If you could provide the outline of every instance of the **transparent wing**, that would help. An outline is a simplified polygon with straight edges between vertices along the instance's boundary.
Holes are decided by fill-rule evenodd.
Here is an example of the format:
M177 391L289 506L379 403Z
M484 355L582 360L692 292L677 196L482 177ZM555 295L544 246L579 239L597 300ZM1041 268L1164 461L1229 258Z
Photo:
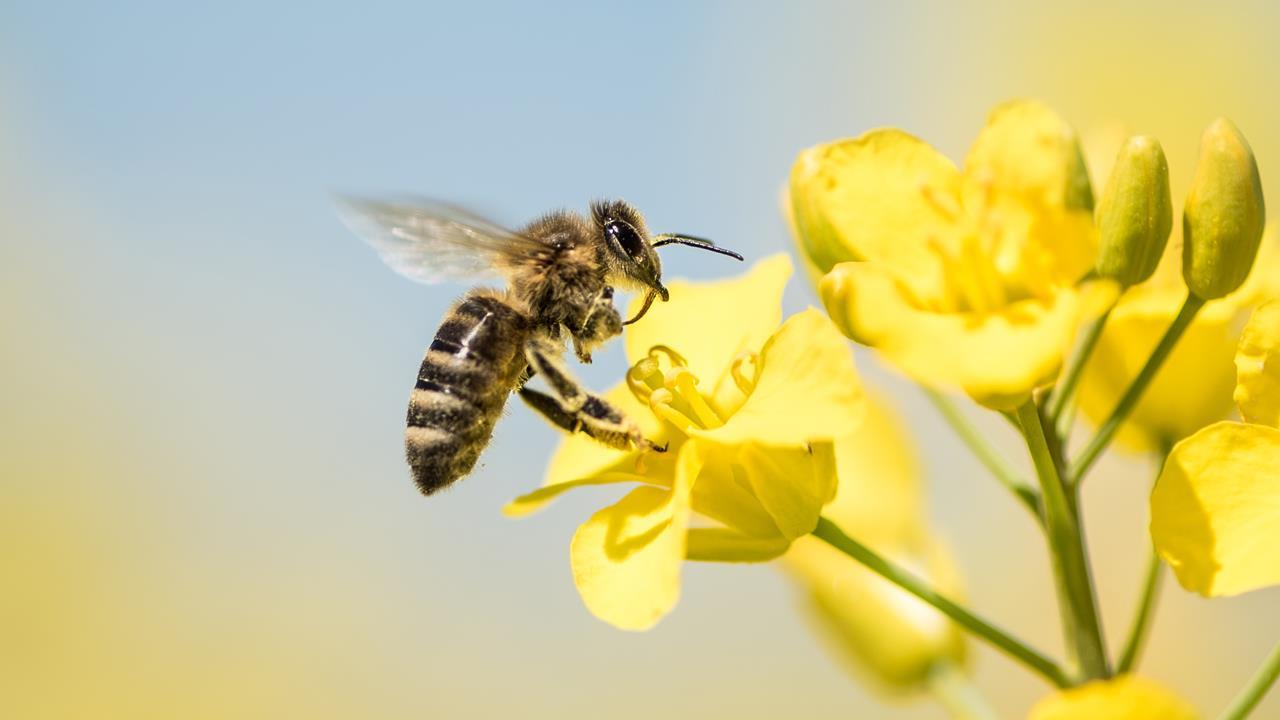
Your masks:
M418 282L433 283L451 280L464 280L500 273L514 260L547 251L545 244L506 229L462 208L425 198L410 198L391 201L344 197L338 199L339 210L344 222L352 231L375 249L384 262L397 272Z

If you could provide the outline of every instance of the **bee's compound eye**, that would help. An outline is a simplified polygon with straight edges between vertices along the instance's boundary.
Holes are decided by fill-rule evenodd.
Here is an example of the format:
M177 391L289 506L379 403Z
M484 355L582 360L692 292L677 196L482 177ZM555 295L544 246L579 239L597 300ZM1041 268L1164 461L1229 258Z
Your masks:
M637 260L643 258L645 254L645 243L635 228L625 221L617 220L610 220L604 224L604 233L617 244L626 255Z

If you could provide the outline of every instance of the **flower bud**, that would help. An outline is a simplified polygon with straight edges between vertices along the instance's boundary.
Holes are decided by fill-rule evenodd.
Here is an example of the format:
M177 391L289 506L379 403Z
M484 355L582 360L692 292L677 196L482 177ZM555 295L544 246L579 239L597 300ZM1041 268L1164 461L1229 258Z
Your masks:
M1068 209L1093 211L1095 204L1095 200L1087 166L1085 160L1083 149L1078 139L1073 139L1072 146L1069 151L1072 156L1069 162L1069 166L1066 190L1064 194L1064 204Z
M855 674L872 681L873 686L889 694L905 694L922 690L931 672L939 665L964 666L967 647L959 629L938 611L813 537L795 540L785 560L788 567L806 585L809 610L816 630L829 647ZM948 594L956 594L960 583L953 563L939 545L925 548L926 557L902 550L887 553L896 561L905 564Z
M1167 161L1160 145L1155 139L1145 136L1134 136L1126 142L1119 153L1098 205L1097 220L1100 236L1100 246L1095 268L1100 276L1114 279L1126 287L1145 281L1154 273L1165 248L1172 226L1172 210Z
M1200 155L1191 189L1184 208L1183 277L1190 291L1199 297L1208 300L1223 297L1238 288L1248 275L1258 250L1265 222L1264 200L1257 165L1248 143L1236 127L1226 118L1218 118L1207 128L1202 138Z

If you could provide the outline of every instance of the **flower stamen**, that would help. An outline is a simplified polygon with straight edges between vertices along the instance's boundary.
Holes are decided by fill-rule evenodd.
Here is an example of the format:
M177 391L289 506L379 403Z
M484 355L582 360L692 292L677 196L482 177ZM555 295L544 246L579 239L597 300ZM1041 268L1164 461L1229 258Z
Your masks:
M672 391L666 388L660 388L653 391L649 399L649 406L656 416L672 425L683 434L688 435L689 429L696 424L694 420L672 406L676 396Z
M701 428L715 428L723 425L723 421L710 407L696 388L697 378L686 367L677 367L666 374L665 383L666 387L675 393L690 406Z
M649 350L648 357L657 360L659 355L666 355L669 361L673 367L687 367L687 360L678 352L666 345L654 345Z

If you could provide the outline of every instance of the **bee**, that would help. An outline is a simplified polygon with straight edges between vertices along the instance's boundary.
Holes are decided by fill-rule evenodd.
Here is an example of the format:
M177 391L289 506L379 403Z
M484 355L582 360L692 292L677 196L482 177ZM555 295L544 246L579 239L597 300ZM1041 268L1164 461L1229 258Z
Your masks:
M514 232L459 207L422 198L395 202L345 198L339 200L344 221L396 272L425 284L497 274L508 281L504 289L477 287L467 292L447 313L421 363L407 412L406 457L418 489L429 496L469 473L490 440L495 423L513 391L548 420L571 433L580 431L611 448L665 450L643 437L637 425L606 400L582 386L566 369L563 359L570 341L578 360L589 364L593 350L645 315L655 299L668 300L656 249L670 243L700 248L742 260L742 256L701 238L679 234L650 235L641 213L622 200L591 203L589 215L566 211L550 212ZM637 315L624 322L613 302L615 287L646 293ZM525 385L533 376L541 376L551 393L541 392Z

